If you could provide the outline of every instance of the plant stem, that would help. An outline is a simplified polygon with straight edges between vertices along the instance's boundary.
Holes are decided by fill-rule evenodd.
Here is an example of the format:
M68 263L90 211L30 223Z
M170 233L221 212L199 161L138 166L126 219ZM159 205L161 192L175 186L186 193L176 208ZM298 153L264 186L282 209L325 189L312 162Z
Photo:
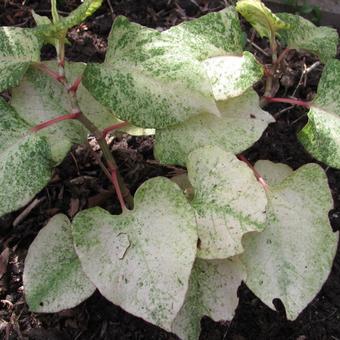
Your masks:
M118 168L114 158L106 142L105 137L107 133L106 132L118 127L111 127L101 132L87 117L80 109L76 93L82 78L76 78L73 84L69 85L65 75L65 61L64 57L65 53L64 43L64 39L59 41L57 50L58 58L58 73L54 72L44 65L39 65L38 67L63 85L67 91L70 99L72 110L70 114L58 117L40 124L30 130L34 132L60 121L70 119L75 119L79 120L96 139L102 151L104 157L107 163L107 166L110 172L110 179L114 187L123 212L127 210L127 207L131 209L133 208L133 198L125 184L125 183L118 170ZM124 121L124 125L128 124Z
M299 100L298 99L286 98L280 98L268 97L264 96L263 98L268 102L289 103L290 104L291 104L308 108L310 108L312 102Z
M268 191L269 189L269 187L267 183L261 175L248 160L244 155L240 154L241 155L237 155L238 159L246 163L248 166L253 172L255 176L258 181L263 187L266 190L264 191Z
M72 113L56 117L56 118L49 120L46 121L31 128L30 131L32 132L36 132L42 129L61 121L66 120L78 119L79 117L79 112L75 112L77 113Z

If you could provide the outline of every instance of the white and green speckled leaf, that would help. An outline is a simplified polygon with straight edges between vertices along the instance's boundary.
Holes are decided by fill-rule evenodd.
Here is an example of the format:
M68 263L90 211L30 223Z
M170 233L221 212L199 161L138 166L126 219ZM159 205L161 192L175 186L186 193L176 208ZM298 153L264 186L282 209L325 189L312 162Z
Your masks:
M33 29L13 27L0 27L0 75L1 73L0 82L0 92L12 87L17 86L28 68L33 62L38 62L40 59L40 43Z
M289 23L289 29L280 31L279 38L286 44L288 48L306 51L317 55L323 63L324 63L335 57L337 52L337 46L339 42L339 37L336 29L329 27L321 26L323 27L318 27L308 20L300 16L287 13L278 13L279 18L288 23Z
M231 320L233 316L238 303L237 290L242 281L246 278L244 267L238 258L210 261L199 259L195 262L189 283L189 287L185 301L173 324L172 331L176 334L183 340L198 340L201 328L200 323L202 316L208 316L216 321Z
M275 121L271 115L260 108L258 95L252 89L247 91L241 96L218 103L221 114L221 118L216 117L208 114L203 114L192 118L181 124L156 131L155 157L163 163L185 165L190 152L200 147L207 145L216 145L227 151L237 154L248 148L258 140L269 124Z
M105 210L98 208L83 211L74 218L73 225L73 233L76 250L85 272L102 294L109 300L131 313L165 329L170 331L172 323L183 303L188 286L189 278L196 254L197 232L194 212L178 186L166 178L159 177L147 181L138 189L135 195L135 207L133 211L126 211L120 215L111 215Z
M255 163L254 167L256 170L270 187L278 184L284 180L287 177L293 173L293 170L288 165L281 163L275 163L268 160L260 160Z
M0 98L0 216L20 208L29 202L48 182L50 178L54 164L51 160L51 154L49 145L45 139L37 135L27 134L29 127L5 101Z
M191 21L186 21L163 32L162 35L170 38L189 48L193 56L197 59L202 61L208 58L231 54L236 54L241 55L245 44L246 38L241 28L239 19L234 7L230 6L225 9L218 12L213 12Z
M205 111L218 115L219 113L217 109L208 77L201 63L197 60L182 46L166 37L164 39L160 32L129 22L125 17L118 17L113 25L109 39L109 48L103 65L89 64L84 73L83 84L97 100L114 111L120 119L128 121L138 126L153 128L157 128L176 124L185 120L192 116Z
M65 114L71 113L72 107L67 93L63 86L42 71L34 67L30 67L19 86L12 91L11 104L22 118L32 126ZM74 143L83 143L86 139L88 131L77 120L66 120L52 125L40 131L39 134L46 137L51 147L53 159L58 163L63 159ZM107 109L93 98L92 96L81 83L77 92L78 101L80 108L85 115L100 129L116 124L121 122ZM65 63L66 76L71 84L77 77L81 76L86 66L84 63ZM140 135L148 133L143 129L130 126L121 129L129 133ZM53 61L42 63L52 70L57 70L57 63Z
M67 216L60 214L53 217L43 229L39 233L31 245L26 256L23 278L24 289L26 301L31 311L36 312L53 313L74 307L79 304L93 294L96 288L86 276L83 271L77 255L74 249L71 228L71 224Z
M236 9L254 28L258 32L261 37L274 37L279 30L283 30L289 28L289 24L276 15L268 8L265 5L261 0L239 0L236 5Z
M308 116L308 123L298 134L299 140L310 154L318 160L332 167L340 169L340 85L340 61L333 59L326 64L318 86L317 96L313 101Z
M224 259L239 254L243 252L242 237L247 233L254 231L262 231L265 227L267 198L264 190L247 164L237 159L232 153L228 153L216 146L208 146L194 151L189 155L187 164L189 180L195 191L195 195L191 203L196 213L200 243L198 257L206 259Z
M327 178L322 168L315 164L308 164L300 168L277 185L270 188L268 195L268 200L266 229L261 233L248 234L243 241L245 252L240 256L247 268L247 286L265 303L273 309L272 299L279 298L285 306L288 319L295 319L298 315L317 294L330 273L332 262L336 252L339 235L333 232L328 219L328 212L333 206L332 196L328 187Z
M254 85L258 81L263 77L263 67L250 52L244 52L242 56L222 56L206 59L203 64L212 85L214 97L217 101L222 101L239 96Z
M33 127L43 122L71 112L71 107L66 90L57 82L49 76L36 68L30 66L19 86L12 91L11 105L15 108L21 118ZM83 143L86 139L86 130L78 121L72 120L66 120L55 124L54 124L40 131L39 134L45 136L51 146L52 156L56 163L61 162L74 143ZM66 67L67 75L70 76L70 82L74 77ZM44 64L52 68L54 63L49 62Z

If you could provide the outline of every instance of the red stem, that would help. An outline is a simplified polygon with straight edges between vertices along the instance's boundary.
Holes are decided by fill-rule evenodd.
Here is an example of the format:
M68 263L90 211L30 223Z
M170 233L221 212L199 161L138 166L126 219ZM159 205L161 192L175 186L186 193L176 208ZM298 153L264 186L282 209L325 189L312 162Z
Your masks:
M75 93L76 93L78 89L81 82L81 78L82 80L81 76L80 76L76 78L73 83L68 89L68 92Z
M41 63L40 63L36 65L36 67L48 75L52 78L61 83L63 83L65 79L65 77L60 75L59 73L52 70L45 65Z
M282 61L286 55L291 49L287 48L285 48L281 53L276 61L276 64L279 65Z
M111 174L111 181L114 187L119 201L123 212L127 210L127 208L121 191L117 175L117 169L113 166L110 164L108 164L109 170Z
M248 166L253 172L258 181L263 187L267 192L269 190L269 186L268 185L264 179L261 175L248 160L244 155L241 154L237 156L239 160L240 160L246 163Z
M102 133L103 138L105 138L108 133L116 129L118 129L128 125L128 122L121 122L123 123L119 123L108 127L103 130Z
M287 103L300 106L308 108L310 108L311 104L311 102L288 98L280 98L264 96L263 98L268 102L269 102Z
M49 120L46 121L31 128L30 131L32 132L36 132L42 129L61 121L67 120L78 119L80 115L80 112L75 112L77 113L72 113L56 117L56 118Z

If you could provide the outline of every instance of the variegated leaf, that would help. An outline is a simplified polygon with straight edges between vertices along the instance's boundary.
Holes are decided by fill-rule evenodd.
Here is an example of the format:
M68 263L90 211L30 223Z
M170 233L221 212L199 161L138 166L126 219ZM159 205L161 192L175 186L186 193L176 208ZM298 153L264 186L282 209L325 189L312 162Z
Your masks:
M116 19L109 37L109 47L105 61L103 65L88 65L84 74L84 84L97 100L113 110L119 118L140 126L147 127L161 128L183 122L189 118L204 112L219 116L219 111L216 105L211 83L207 71L208 67L200 62L205 58L233 53L239 54L242 46L242 35L232 8L217 14L212 14L207 17L191 21L161 33L157 31L129 22L126 18L120 17ZM231 29L224 38L223 35L229 27ZM215 28L219 30L214 33Z
M122 215L114 216L102 209L96 208L84 211L77 215L73 222L73 234L76 249L85 272L103 295L112 302L120 306L127 311L167 330L171 330L172 323L183 303L188 286L189 278L196 254L197 232L194 213L186 199L176 184L167 179L159 177L146 181L137 191L135 195L135 207L133 211L125 211Z
M172 326L172 331L178 335L183 340L198 340L201 328L200 323L202 316L208 316L216 321L231 320L233 316L238 303L237 290L242 280L245 280L245 269L237 257L232 259L211 261L196 259L189 283L189 287L185 301Z
M336 29L329 27L318 27L308 20L300 16L287 13L278 13L279 18L288 23L289 23L289 29L280 31L279 38L286 44L288 48L306 51L317 55L323 63L325 63L336 56L339 37Z
M12 87L17 86L31 63L40 61L40 43L33 29L13 27L0 27L0 75L1 73L0 82L0 92Z
M84 273L77 255L74 249L70 222L66 216L61 214L53 217L49 222L39 233L29 248L25 262L25 267L23 277L24 288L26 301L29 306L30 310L36 312L53 313L76 306L93 294L96 288L89 280Z
M315 164L307 164L296 171L271 188L268 194L268 201L266 229L261 233L248 234L243 241L245 252L240 256L247 268L247 286L265 303L273 309L272 299L279 298L285 306L288 319L295 319L298 315L316 295L329 275L337 247L338 235L333 232L329 223L328 212L333 206L331 193L328 187L327 178L322 168Z
M221 119L212 115L204 114L192 118L181 124L164 129L156 130L155 156L163 163L185 165L190 152L200 147L207 145L216 145L227 151L237 154L249 147L259 139L269 123L275 122L273 117L259 107L259 100L257 94L252 90L248 90L243 95L224 102L219 102L218 106L221 113Z
M260 0L239 0L236 5L237 10L254 28L258 32L261 37L275 37L275 35L279 30L283 30L289 28L289 24L288 24L283 20L279 17L272 13L270 9L266 7L264 3Z
M51 154L49 145L45 139L37 135L28 134L29 127L5 101L0 98L0 216L15 210L27 204L49 181L54 164L51 160Z
M339 95L340 91L340 61L333 59L326 64L320 81L318 87L317 95L312 104L308 116L308 124L299 132L298 136L300 141L309 153L318 160L332 167L340 169L340 99Z
M162 33L163 37L168 37L174 41L186 46L190 51L194 58L202 61L209 58L231 54L240 55L242 54L246 39L246 37L241 28L237 13L234 8L231 6L219 12L213 12L191 21L186 21L167 30Z
M100 65L89 64L85 70L83 83L97 100L114 111L119 118L143 127L155 128L173 125L201 112L205 111L218 115L219 113L214 100L210 83L202 64L193 58L181 45L176 47L169 39L163 39L160 32L129 22L126 18L118 17L112 28L109 39L109 49L104 64Z
M195 195L191 203L196 213L200 243L198 257L206 259L224 259L239 254L243 252L242 237L252 231L262 231L265 226L267 198L264 190L255 177L252 170L245 163L240 161L232 154L224 151L218 147L207 146L194 151L189 155L187 166L189 179L195 191Z
M213 90L214 98L218 101L222 101L242 95L247 90L252 87L255 83L261 79L263 75L263 67L255 58L250 52L244 52L243 56L222 56L208 59L203 62L204 67L209 77Z
M11 103L21 117L32 126L36 125L47 120L52 119L65 114L71 113L72 109L71 103L68 95L64 87L42 71L37 68L31 67L27 72L20 85L12 91ZM52 153L54 160L58 163L63 159L74 143L83 143L86 139L88 131L78 121L70 120L66 120L52 125L42 130L40 134L46 136L51 146ZM98 129L102 129L121 122L107 109L94 99L81 83L77 92L77 96L80 108L85 115L95 124ZM65 63L66 76L71 84L76 78L81 76L86 66L84 63ZM143 129L137 128L133 126L123 127L122 130L132 134L144 134L148 132ZM55 72L57 69L57 63L53 61L49 62L45 62L42 64Z

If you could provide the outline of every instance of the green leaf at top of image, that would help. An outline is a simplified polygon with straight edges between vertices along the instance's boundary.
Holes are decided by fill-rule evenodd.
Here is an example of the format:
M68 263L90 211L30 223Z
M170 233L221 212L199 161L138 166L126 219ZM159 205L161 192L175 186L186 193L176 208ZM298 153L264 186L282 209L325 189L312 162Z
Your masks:
M0 75L1 73L0 82L0 92L18 85L30 65L35 62L39 62L40 58L40 50L41 44L39 39L35 33L34 29L14 27L0 27Z
M163 177L157 177L144 182L138 189L134 197L135 202L133 211L125 211L120 215L112 215L99 207L80 212L73 220L73 233L75 248L86 274L99 290L103 296L128 312L171 332L173 322L184 301L188 287L190 274L195 260L197 247L197 230L194 212L180 188L175 183Z
M29 202L38 192L44 188L50 179L54 163L52 160L50 147L46 139L36 134L28 134L29 125L23 120L19 116L12 107L0 97L0 217L5 214L20 208Z
M334 168L340 169L340 84L340 61L333 59L326 63L318 87L317 94L311 105L308 115L308 122L304 128L298 133L299 140L310 154L318 160Z
M264 189L255 177L253 172L246 163L239 160L234 155L215 146L207 146L195 150L189 155L187 164L189 181L194 189L194 197L190 203L195 210L200 244L197 256L204 259L225 259L243 253L242 239L244 235L250 232L261 232L265 227L267 198Z
M306 164L290 174L287 170L282 171L282 165L272 163L266 171L266 166L261 167L262 175L267 178L269 186L266 228L262 233L254 233L246 235L243 240L245 251L240 257L247 269L246 285L266 304L274 310L273 299L278 298L283 302L289 320L294 320L320 290L330 273L338 242L338 233L333 232L329 222L328 213L333 207L332 195L328 186L327 177L322 168L316 164ZM283 179L274 178L275 182L273 186L270 173L278 167Z
M38 234L30 246L26 257L23 278L25 297L27 303L31 311L41 313L53 313L72 308L76 306L93 294L96 288L90 281L82 270L80 262L74 249L71 228L71 224L67 216L60 214L54 216L42 230Z
M337 52L337 46L339 42L339 36L336 29L329 27L321 26L323 27L318 27L308 20L300 16L287 13L278 13L277 16L289 24L289 28L284 30L279 30L279 39L286 44L288 48L310 52L318 56L321 62L325 63L336 56Z
M251 24L261 37L274 38L278 31L288 29L290 25L276 15L260 0L239 0L236 5L236 10Z
M109 38L109 46L105 61L102 65L88 65L84 73L83 84L97 100L114 111L119 118L141 127L160 128L177 124L203 112L219 116L220 113L216 105L211 81L203 62L207 58L233 54L240 55L244 38L233 8L228 8L218 13L212 13L161 33L155 30L130 22L125 17L118 17L114 23Z
M52 23L43 25L39 25L36 29L36 34L40 36L42 40L46 43L53 41L53 39L64 38L67 30L83 22L97 10L102 4L103 0L86 0L66 17L59 17L59 19ZM53 13L56 14L55 8L52 8ZM55 5L55 1L51 3ZM55 14L54 16L56 19L57 17Z

